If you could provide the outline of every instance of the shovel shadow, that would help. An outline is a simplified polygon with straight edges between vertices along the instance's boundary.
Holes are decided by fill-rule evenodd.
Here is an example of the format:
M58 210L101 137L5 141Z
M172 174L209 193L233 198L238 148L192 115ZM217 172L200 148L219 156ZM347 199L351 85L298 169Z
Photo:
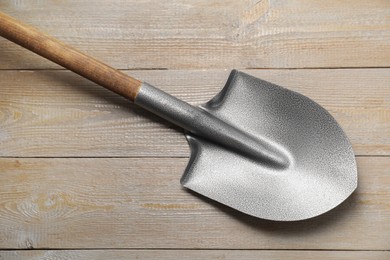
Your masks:
M235 220L253 229L263 233L269 233L286 236L294 236L298 234L306 234L308 235L312 233L319 232L324 229L328 229L347 218L354 211L359 200L359 191L357 190L343 202L333 209L319 216L308 219L297 221L275 221L263 219L248 215L210 199L188 189L188 192L197 197L205 203L212 205L215 209L228 215Z

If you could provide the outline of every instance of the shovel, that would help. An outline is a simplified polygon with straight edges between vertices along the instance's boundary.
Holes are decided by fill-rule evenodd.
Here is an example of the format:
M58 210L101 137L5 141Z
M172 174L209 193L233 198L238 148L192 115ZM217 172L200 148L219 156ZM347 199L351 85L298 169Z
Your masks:
M50 60L132 101L139 106L183 128L191 150L190 160L181 179L181 184L187 188L244 213L264 219L279 221L293 221L311 218L331 210L345 200L357 188L357 170L354 154L350 143L342 130L335 120L325 109L305 96L233 69L222 91L205 104L194 107L146 83L130 77L123 73L47 35L0 12L0 36L5 38Z

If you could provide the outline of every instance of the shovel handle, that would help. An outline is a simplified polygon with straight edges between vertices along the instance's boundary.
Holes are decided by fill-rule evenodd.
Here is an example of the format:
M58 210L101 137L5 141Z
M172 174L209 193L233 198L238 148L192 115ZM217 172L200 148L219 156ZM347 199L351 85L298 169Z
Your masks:
M124 97L134 101L141 87L142 82L127 75L79 51L48 35L5 14L0 11L0 36L5 38L25 48L62 66Z

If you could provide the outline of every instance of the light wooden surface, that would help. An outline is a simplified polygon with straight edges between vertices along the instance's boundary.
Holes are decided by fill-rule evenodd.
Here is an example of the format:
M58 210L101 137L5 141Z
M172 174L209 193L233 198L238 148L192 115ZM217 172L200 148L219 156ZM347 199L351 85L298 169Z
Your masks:
M176 69L248 68L295 68L328 67L387 67L390 57L390 33L389 14L390 2L386 0L356 0L352 2L335 0L322 1L290 0L175 0L171 1L99 0L90 1L84 0L6 0L0 2L0 9L7 13L39 27L82 50L108 62L116 68L125 69L143 68ZM14 69L27 68L57 68L59 67L32 55L11 44L1 45L7 48L7 52L2 52L0 68Z
M73 260L80 259L103 260L112 259L118 260L137 259L177 259L178 255L184 260L198 259L231 260L243 259L254 260L262 259L263 260L281 260L279 259L294 260L298 259L307 260L315 259L336 260L364 260L368 259L383 260L388 260L390 257L390 252L386 251L368 252L334 251L285 251L281 250L277 251L273 250L264 251L258 250L216 250L212 251L206 250L90 250L86 251L76 250L59 251L41 250L35 251L16 251L0 252L0 257L3 255L4 259L13 260L17 260L27 258L31 260L36 260L41 259L50 260L54 259L61 260L69 259Z
M0 71L0 80L3 92L0 103L3 113L1 121L3 123L1 156L44 157L76 157L105 156L126 157L140 156L165 157L188 157L189 151L186 141L180 130L149 113L135 107L126 100L67 71ZM329 110L346 132L352 143L356 155L390 155L390 129L389 125L390 111L390 69L351 69L331 70L323 69L273 70L243 70L246 72L297 91L315 100ZM162 89L192 104L197 105L210 99L222 88L229 74L229 70L174 70L160 71L132 71L128 73L158 86Z
M51 0L27 1L0 1L0 10L35 26L139 79L143 79L195 105L207 101L221 89L232 67L307 95L328 109L341 125L350 139L357 157L359 176L359 189L339 207L322 216L304 222L282 223L254 219L189 192L180 187L179 180L188 160L189 149L179 129L132 105L123 99L0 38L0 259L130 259L134 258L233 259L390 259L390 2L385 0L364 1L244 0L155 1ZM20 251L20 249L42 249L31 251Z
M137 95L141 87L142 82L127 75L121 71L108 65L101 61L82 52L54 37L26 23L4 13L0 11L0 36L42 57L91 81L134 102Z
M188 158L4 158L0 160L1 180L2 188L0 192L1 204L0 212L1 232L0 245L4 248L171 248L179 249L190 248L225 249L291 249L388 250L390 238L390 179L387 174L390 164L390 157L359 157L357 160L360 176L358 189L351 198L337 208L321 216L307 221L287 223L266 221L247 216L204 198L198 197L180 187L178 181L187 162Z

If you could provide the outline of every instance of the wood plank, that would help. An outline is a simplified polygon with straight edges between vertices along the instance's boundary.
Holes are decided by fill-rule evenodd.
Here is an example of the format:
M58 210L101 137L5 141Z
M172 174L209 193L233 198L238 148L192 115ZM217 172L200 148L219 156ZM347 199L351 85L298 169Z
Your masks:
M0 7L2 11L34 25L68 43L112 64L114 67L123 69L146 68L192 69L197 68L287 68L334 67L384 67L390 65L390 2L381 0L357 0L352 2L333 0L326 1L318 0L308 2L304 0L265 0L261 1L249 0L238 1L234 0L163 1L151 2L147 1L97 0L73 0L63 1L51 0L29 1L11 0L0 2ZM0 69L42 69L58 67L2 39L0 39Z
M359 188L350 198L337 208L321 216L301 222L272 222L251 217L186 191L180 187L179 179L188 159L182 158L143 158L139 159L117 158L28 158L22 159L0 158L0 248L68 248L72 249L93 248L141 248L146 249L159 248L172 249L176 248L231 249L267 249L390 250L390 230L390 157L357 157L359 176Z
M297 259L306 260L317 259L332 260L336 259L341 260L367 260L371 259L380 260L388 260L390 257L390 252L386 251L298 251L282 251L268 250L264 251L260 250L89 250L85 251L79 250L35 250L31 251L0 251L0 259L17 260L29 259L30 260L37 260L65 259L70 260L74 259L97 260L116 259L114 260L141 259L181 259L185 260L198 259L217 259L234 260L239 259L256 260L260 259L267 260L291 259L293 260Z
M37 156L72 157L126 157L130 156L153 157L188 157L189 149L181 130L142 110L133 106L124 99L67 71L0 71L0 156L31 157ZM334 70L318 69L304 70L246 70L250 74L281 85L304 94L323 105L332 114L345 130L353 145L356 155L390 155L390 69L338 69ZM229 74L228 70L190 71L170 71L131 71L130 74L160 87L164 90L195 105L205 102L215 95L222 88Z

